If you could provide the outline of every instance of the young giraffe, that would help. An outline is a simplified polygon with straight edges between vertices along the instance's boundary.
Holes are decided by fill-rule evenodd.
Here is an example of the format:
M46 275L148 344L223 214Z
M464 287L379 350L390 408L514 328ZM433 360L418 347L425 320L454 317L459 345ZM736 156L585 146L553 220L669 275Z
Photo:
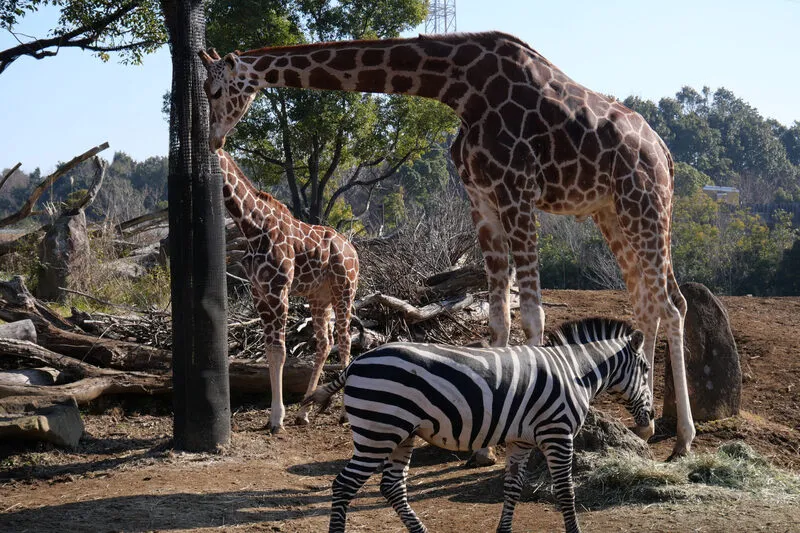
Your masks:
M341 361L345 368L349 361L351 344L349 331L352 305L356 290L359 270L358 256L353 246L345 237L329 227L307 224L294 218L287 207L267 193L257 190L226 151L216 150L223 176L223 194L226 208L246 239L247 249L241 263L250 281L254 303L263 324L267 358L269 363L271 392L270 430L274 433L282 430L285 411L282 399L282 370L286 358L285 330L289 294L305 296L309 303L316 343L316 361L308 386L306 396L315 390L333 340L330 322L332 313L335 308L335 326ZM299 424L307 424L309 407L302 407L295 420Z
M520 293L521 321L529 345L542 343L544 318L539 281L535 208L560 214L594 218L620 264L639 326L645 335L645 352L649 358L651 390L655 343L660 321L664 322L669 343L679 418L674 456L687 453L695 434L688 396L683 355L683 327L686 305L673 274L670 251L670 229L674 169L670 153L662 140L638 114L616 101L579 85L524 42L506 34L491 32L370 41L351 41L270 48L227 54L224 58L199 52L208 72L205 89L210 102L211 149L221 148L229 131L238 122L262 87L289 87L417 95L437 99L452 108L461 119L461 127L450 151L468 193L489 282L491 344L505 346L509 337L510 254L516 267Z

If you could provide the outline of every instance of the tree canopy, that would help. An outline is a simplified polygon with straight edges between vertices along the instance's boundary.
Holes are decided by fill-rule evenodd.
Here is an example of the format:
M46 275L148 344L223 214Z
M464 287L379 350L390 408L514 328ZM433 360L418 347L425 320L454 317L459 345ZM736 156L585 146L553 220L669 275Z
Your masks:
M0 74L16 60L24 56L40 59L55 56L61 48L73 47L94 52L104 61L108 60L111 53L118 53L123 62L138 64L144 55L162 46L167 40L158 0L129 0L121 2L110 0L0 0L0 29L8 30L19 41L19 45L0 51ZM17 32L16 28L22 19L48 6L56 7L60 14L57 24L48 35L35 38Z
M787 201L800 201L800 121L787 128L774 120L764 119L757 110L727 89L720 88L713 92L706 86L700 91L685 86L672 98L663 98L657 103L630 96L623 103L642 114L667 143L676 161L684 163L708 177L717 185L735 186L741 190L743 201L750 203L768 203L776 200ZM678 178L689 177L685 166L676 180L676 185L682 185ZM698 175L692 175L689 180L700 179ZM688 192L678 189L679 195Z
M286 176L288 203L295 216L317 223L330 219L333 212L346 218L349 210L335 207L354 188L369 189L392 176L445 138L456 126L456 116L447 108L435 101L409 97L285 89L268 89L258 98L229 141L234 151L244 159L252 177L266 184L277 184ZM339 39L392 37L419 24L424 19L425 7L422 0L394 0L329 2L318 0L277 1L273 0L248 0L233 4L215 0L209 3L207 37L208 43L223 52L267 46Z

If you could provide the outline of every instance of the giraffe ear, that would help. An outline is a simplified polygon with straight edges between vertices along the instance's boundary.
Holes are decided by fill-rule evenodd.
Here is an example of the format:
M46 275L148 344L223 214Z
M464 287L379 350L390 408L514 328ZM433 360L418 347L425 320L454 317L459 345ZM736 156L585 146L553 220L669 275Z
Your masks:
M230 70L234 70L236 66L238 58L232 53L228 53L224 58L226 65Z
M212 57L206 51L200 50L198 54L203 63L206 67L210 66L214 61Z

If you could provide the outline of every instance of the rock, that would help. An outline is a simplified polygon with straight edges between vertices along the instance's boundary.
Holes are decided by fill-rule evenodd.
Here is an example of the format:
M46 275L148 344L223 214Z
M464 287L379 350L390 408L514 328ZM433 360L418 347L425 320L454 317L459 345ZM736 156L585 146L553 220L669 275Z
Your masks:
M0 400L0 439L8 439L12 438L30 440L41 440L51 442L56 445L73 448L77 446L84 429L83 423L75 399L69 398L55 402L48 400L25 397L10 397Z
M47 386L55 384L59 372L54 369L21 369L17 370L9 370L0 372L0 384L13 385L40 385Z
M730 326L728 314L720 300L714 296L708 288L698 283L687 283L679 287L687 302L684 337L684 353L691 410L695 421L710 421L737 415L740 409L742 381L742 372L735 341ZM668 419L677 419L675 399L670 361L666 358L663 416Z
M0 324L0 338L7 338L20 340L24 340L35 343L37 342L37 333L33 321L29 319L25 319L5 324Z
M70 288L70 278L81 274L82 270L88 266L90 253L89 239L87 233L85 213L79 210L75 215L65 215L58 218L47 232L41 244L40 251L41 270L36 290L36 296L41 299L49 301L63 301L65 292L59 288Z

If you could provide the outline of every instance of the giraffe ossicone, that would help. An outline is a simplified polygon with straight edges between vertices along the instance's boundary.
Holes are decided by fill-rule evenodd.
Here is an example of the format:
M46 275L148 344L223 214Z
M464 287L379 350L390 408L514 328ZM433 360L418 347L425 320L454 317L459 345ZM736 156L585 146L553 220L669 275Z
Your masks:
M208 74L204 87L210 103L210 148L217 149L263 87L287 87L416 95L435 99L452 108L462 121L450 152L467 191L489 282L491 342L495 346L507 345L509 334L510 256L515 264L520 293L521 324L530 345L543 341L544 311L541 302L535 209L594 219L609 244L619 264L633 303L636 320L645 337L645 351L651 364L650 387L657 330L663 320L670 349L678 415L678 436L673 453L680 456L688 452L695 433L689 402L683 354L683 326L686 304L673 274L670 250L670 232L674 167L667 145L640 115L619 102L579 85L519 38L497 32L454 34L370 41L348 41L267 48L218 56L200 53Z
M310 394L315 389L334 340L331 319L335 313L335 329L341 363L345 368L349 361L351 348L350 327L352 308L358 282L359 264L356 250L347 238L329 227L304 223L292 216L288 208L269 194L255 188L228 153L221 149L216 152L223 176L223 195L226 208L247 242L246 252L240 261L250 282L254 305L261 319L270 374L271 396L270 431L282 431L284 416L282 374L286 357L285 332L290 294L306 297L309 304L316 344L316 358L306 393ZM297 414L296 421L300 424L307 424L309 407L304 407ZM342 409L342 421L346 415Z

